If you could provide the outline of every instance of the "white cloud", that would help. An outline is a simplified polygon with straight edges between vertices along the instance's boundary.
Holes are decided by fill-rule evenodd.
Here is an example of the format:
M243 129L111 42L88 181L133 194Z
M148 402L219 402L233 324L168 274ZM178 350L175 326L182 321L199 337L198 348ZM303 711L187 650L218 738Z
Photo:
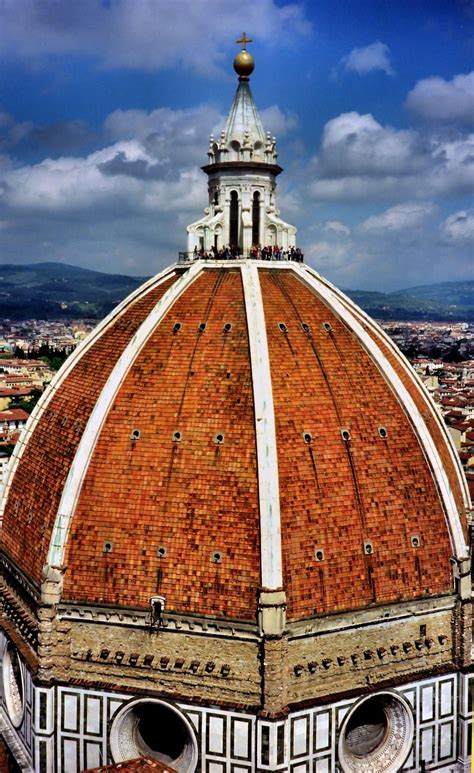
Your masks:
M390 50L387 45L378 40L373 43L365 47L359 48L355 48L346 56L341 60L341 64L346 71L351 71L363 75L375 71L382 71L389 75L395 75L394 70L390 61Z
M153 156L157 162L176 167L187 165L199 166L205 162L209 135L213 130L217 135L225 120L216 108L208 105L202 105L194 108L175 110L164 107L149 112L142 110L116 110L107 117L104 123L104 137L110 141L138 139Z
M308 261L319 263L330 263L333 268L340 267L346 264L349 254L349 246L341 243L323 240L311 243L306 250L305 256Z
M447 217L445 221L441 224L441 232L444 239L450 242L470 242L474 252L474 209L468 210L461 210Z
M220 0L143 0L136 2L121 0L106 3L101 0L82 0L78 2L39 2L35 0L4 0L0 4L0 48L3 54L15 58L39 57L54 54L82 54L94 56L106 67L121 67L150 70L167 69L181 65L205 73L217 70L222 62L224 46L228 51L229 30L250 29L255 37L264 42L297 40L308 34L311 28L302 4L291 2L283 5L272 0L242 0L238 3L224 3Z
M452 80L448 81L440 77L432 77L418 81L413 89L407 96L406 107L413 113L426 121L441 122L457 122L469 125L474 124L474 71L466 75L462 74L454 76Z
M366 233L373 233L378 234L384 231L396 232L419 228L429 219L433 216L436 211L434 205L430 202L425 203L419 202L406 202L390 208L378 215L373 215L368 218L360 225L360 229Z
M463 195L469 192L474 184L474 134L454 139L432 136L428 137L414 130L399 130L381 125L371 115L353 112L343 114L325 124L319 155L313 159L308 194L319 201L403 200L409 197L425 199L429 196Z
M202 175L197 168L179 170L171 181L164 176L159 161L136 140L120 142L82 158L65 157L54 160L47 159L38 164L7 171L3 178L4 192L1 199L4 206L14 210L55 213L78 212L85 214L99 209L120 214L152 209L164 211L175 210L189 211L198 205L203 197L201 189L203 185Z
M394 174L398 176L411 171L413 160L417 163L418 169L425 161L426 150L423 146L417 133L410 130L397 130L380 125L370 113L362 115L356 112L349 112L341 115L327 122L324 128L318 166L323 174L332 176L362 174Z
M283 110L277 105L273 105L259 111L263 126L265 130L278 137L281 137L285 135L290 131L295 129L298 125L298 118L296 114L290 111Z
M339 221L327 221L323 224L322 231L325 233L330 234L336 237L343 238L349 238L351 234L351 229L343 223Z

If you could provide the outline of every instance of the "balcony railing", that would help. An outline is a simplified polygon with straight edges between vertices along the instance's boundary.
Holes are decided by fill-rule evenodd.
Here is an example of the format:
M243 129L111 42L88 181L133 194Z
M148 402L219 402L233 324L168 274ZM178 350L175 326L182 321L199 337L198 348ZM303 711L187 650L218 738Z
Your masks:
M229 250L211 251L197 250L190 252L178 252L178 263L191 262L195 260L215 260L219 261L234 260L245 260L249 259L275 261L286 261L303 262L304 256L303 252L298 248L293 248L289 250L275 250L268 248L264 248L260 250L253 250L248 253L244 253L239 250Z

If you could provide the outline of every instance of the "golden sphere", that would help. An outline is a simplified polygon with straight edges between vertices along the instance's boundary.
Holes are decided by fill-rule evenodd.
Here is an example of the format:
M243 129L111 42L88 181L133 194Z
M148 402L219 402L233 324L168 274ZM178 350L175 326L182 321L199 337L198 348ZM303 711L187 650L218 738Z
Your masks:
M252 55L245 50L240 51L234 59L234 68L237 74L241 77L248 77L253 72L254 68L254 60Z

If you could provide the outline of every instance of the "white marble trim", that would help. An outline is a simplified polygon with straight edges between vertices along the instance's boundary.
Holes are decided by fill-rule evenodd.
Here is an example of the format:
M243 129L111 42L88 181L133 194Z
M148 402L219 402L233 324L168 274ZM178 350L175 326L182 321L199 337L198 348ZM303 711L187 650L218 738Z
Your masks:
M39 399L28 420L15 447L9 464L5 481L0 487L0 527L1 525L9 491L18 465L30 437L54 396L79 361L101 336L124 312L139 296L143 296L175 274L175 265L167 267L164 271L153 277L130 294L104 318L78 346L61 367Z
M140 351L156 327L184 291L195 279L202 270L202 265L196 264L177 280L165 293L146 318L117 361L92 411L78 447L65 484L52 533L47 562L49 566L59 567L63 565L66 544L71 522L89 464L98 438L109 411L122 384Z
M261 580L264 589L274 590L283 588L279 484L275 421L270 365L263 304L257 265L250 262L246 262L241 265L250 350L254 404L257 454L260 522Z
M311 273L304 267L298 266L293 269L306 285L322 298L339 318L344 321L357 337L390 386L394 394L409 417L422 449L429 463L443 503L446 517L448 530L454 555L459 559L468 556L468 548L465 542L462 526L455 502L444 467L433 439L414 401L394 369L375 342L368 334L357 319L352 308L348 309L348 304L341 301L334 291Z

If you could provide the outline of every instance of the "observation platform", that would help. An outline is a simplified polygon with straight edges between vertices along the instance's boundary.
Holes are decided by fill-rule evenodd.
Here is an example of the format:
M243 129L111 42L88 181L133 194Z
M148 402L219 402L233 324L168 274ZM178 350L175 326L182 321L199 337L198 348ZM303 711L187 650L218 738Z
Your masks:
M278 249L274 251L270 248L264 248L260 249L254 249L249 252L243 252L239 250L226 249L217 251L212 250L208 251L203 250L187 252L178 252L178 263L186 263L198 260L222 261L231 260L246 260L289 261L300 263L304 263L304 253L298 248L291 248L287 250Z

